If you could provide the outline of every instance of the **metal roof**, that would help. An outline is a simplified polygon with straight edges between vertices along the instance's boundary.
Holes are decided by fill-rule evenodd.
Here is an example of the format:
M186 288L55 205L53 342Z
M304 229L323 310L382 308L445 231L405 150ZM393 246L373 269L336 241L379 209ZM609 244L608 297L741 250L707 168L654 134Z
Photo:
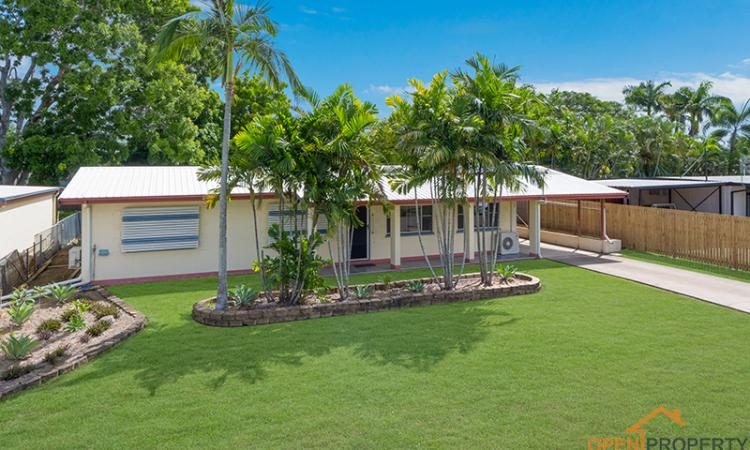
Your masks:
M192 166L168 167L131 167L83 167L77 172L60 197L60 203L66 204L132 202L182 200L200 200L215 190L217 183L201 181L197 178L198 167ZM502 197L510 199L529 199L562 198L579 199L622 198L628 193L556 171L537 166L538 170L544 171L545 183L542 188L524 182L521 189L514 191L503 189ZM406 203L415 199L414 191L404 194L392 190L385 179L387 199L397 203ZM431 199L428 185L416 189L418 201ZM241 188L233 190L232 194L235 198L249 196L249 190Z
M4 205L12 202L21 200L26 198L38 196L46 194L55 194L60 188L45 186L27 186L5 185L0 185L0 205Z
M680 177L668 178L635 178L615 179L595 180L596 183L614 188L627 189L654 189L669 188L673 189L684 188L715 187L726 183L715 180L706 181L703 177Z
M618 199L627 196L626 192L567 174L562 172L540 166L535 166L537 170L544 174L544 185L540 187L528 182L522 181L519 189L513 190L503 188L501 198L512 200L573 199ZM386 193L389 200L398 203L406 203L415 201L414 189L407 194L398 193L389 188ZM429 200L431 197L428 184L417 188L417 200ZM475 196L471 186L467 195L470 199Z
M742 185L746 186L750 185L750 175L746 176L738 175L728 175L726 176L669 176L649 178L631 178L609 179L595 180L596 182L613 188L630 189L644 188L648 189L669 188L675 189L680 188L707 187L714 187L724 185Z

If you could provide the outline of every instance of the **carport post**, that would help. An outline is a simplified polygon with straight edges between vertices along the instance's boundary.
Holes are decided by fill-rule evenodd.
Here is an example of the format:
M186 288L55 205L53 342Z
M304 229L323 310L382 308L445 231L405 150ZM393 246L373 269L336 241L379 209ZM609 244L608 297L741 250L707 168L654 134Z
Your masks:
M601 198L600 203L600 240L607 240L606 223L606 215L605 200Z
M581 235L581 231L582 211L582 207L581 200L577 200L577 213L576 230L577 236L580 237Z
M390 215L390 269L400 269L401 261L401 244L400 240L401 236L400 229L400 205L394 205Z
M529 203L529 237L530 255L541 258L541 228L540 213L541 209L540 206L541 202L536 200L531 200Z

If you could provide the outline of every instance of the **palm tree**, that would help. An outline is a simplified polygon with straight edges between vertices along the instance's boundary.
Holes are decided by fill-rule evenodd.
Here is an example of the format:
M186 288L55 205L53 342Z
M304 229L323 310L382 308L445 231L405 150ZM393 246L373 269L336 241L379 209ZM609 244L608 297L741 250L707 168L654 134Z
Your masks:
M524 181L541 186L545 176L533 166L524 163L523 138L534 125L527 112L538 100L531 88L517 85L518 67L510 68L504 65L496 65L483 55L477 54L465 62L473 73L458 70L452 75L453 83L458 87L459 95L464 96L471 107L470 113L479 119L482 125L477 128L470 144L472 149L471 168L475 208L474 212L478 245L481 279L484 284L491 285L496 266L500 240L500 199L503 189L519 189ZM485 213L479 217L479 206L489 199L498 201L495 207L489 209L489 219ZM491 229L488 248L485 238L487 229Z
M723 97L711 95L710 91L712 87L712 82L705 81L700 83L696 89L692 89L688 87L683 87L679 89L674 93L673 98L674 106L679 110L686 114L690 123L689 135L693 137L697 136L700 130L701 125L705 117L710 117L715 108L721 103Z
M715 112L711 120L711 126L716 127L712 135L720 140L728 137L728 146L729 154L727 160L726 172L729 174L738 167L739 159L737 141L739 137L750 137L750 99L746 101L739 111L729 99L724 99Z
M232 104L234 93L235 80L240 71L250 69L258 72L275 85L280 85L282 76L286 78L294 92L302 91L302 87L285 54L271 44L279 27L268 17L269 7L261 2L254 7L238 4L231 0L214 0L201 2L199 11L192 11L172 19L165 24L157 37L153 62L180 58L185 51L194 49L215 54L218 63L214 73L220 74L225 100L224 111L219 202L219 254L216 310L224 310L227 304L227 183Z
M651 79L636 86L628 85L623 91L625 98L625 103L632 106L639 107L645 110L649 117L656 113L663 110L663 100L667 87L671 86L671 82L664 82L657 84Z

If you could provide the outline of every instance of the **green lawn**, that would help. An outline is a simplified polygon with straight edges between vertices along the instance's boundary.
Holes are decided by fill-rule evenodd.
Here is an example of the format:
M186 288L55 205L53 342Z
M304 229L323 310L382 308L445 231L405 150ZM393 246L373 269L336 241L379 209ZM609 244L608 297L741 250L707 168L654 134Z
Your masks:
M682 269L694 271L736 280L746 282L750 282L750 272L739 270L734 270L730 268L719 266L683 259L670 257L651 253L643 252L627 249L621 251L622 256L647 262L665 265Z
M247 328L224 329L201 326L189 319L192 303L213 293L213 279L122 286L111 289L150 318L147 329L112 351L72 373L0 403L0 448L13 448L309 448L433 448L584 449L589 436L622 433L625 428L659 405L682 410L688 436L748 436L750 413L750 316L648 287L545 260L518 262L520 268L541 278L545 288L538 294L493 300L460 303ZM673 426L662 417L648 424L650 432L674 434ZM252 277L236 277L233 282L256 282Z

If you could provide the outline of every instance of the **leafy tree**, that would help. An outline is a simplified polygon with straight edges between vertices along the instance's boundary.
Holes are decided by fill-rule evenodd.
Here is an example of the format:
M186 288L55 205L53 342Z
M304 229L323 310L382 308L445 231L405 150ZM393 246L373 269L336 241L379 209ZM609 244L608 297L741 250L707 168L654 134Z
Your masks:
M172 164L192 163L201 158L202 150L214 124L206 119L206 109L215 107L218 98L199 77L205 72L205 58L195 53L186 56L187 65L166 64L150 70L146 67L148 47L154 38L158 25L169 17L187 10L191 6L187 0L133 2L124 0L100 2L39 1L15 0L0 4L0 103L0 176L6 184L31 182L55 184L65 179L81 164L118 164L151 160Z
M663 99L666 93L666 88L671 86L671 82L656 83L652 79L635 86L626 86L623 91L625 103L645 111L648 116L652 116L663 109Z
M255 70L273 83L279 85L283 76L288 80L295 91L301 91L302 87L285 54L271 45L277 33L277 25L268 17L269 7L262 3L254 7L238 4L231 0L213 0L202 4L203 8L174 18L166 23L157 37L154 61L178 59L187 51L200 48L202 52L213 53L220 64L214 68L216 74L220 74L225 100L223 125L219 203L219 253L216 310L225 310L228 301L227 278L227 183L232 119L231 118L236 76L244 69Z
M750 100L746 101L739 111L729 99L723 99L715 111L710 123L715 129L712 134L715 138L728 140L728 152L725 170L729 174L738 169L739 163L739 150L738 139L750 137Z

